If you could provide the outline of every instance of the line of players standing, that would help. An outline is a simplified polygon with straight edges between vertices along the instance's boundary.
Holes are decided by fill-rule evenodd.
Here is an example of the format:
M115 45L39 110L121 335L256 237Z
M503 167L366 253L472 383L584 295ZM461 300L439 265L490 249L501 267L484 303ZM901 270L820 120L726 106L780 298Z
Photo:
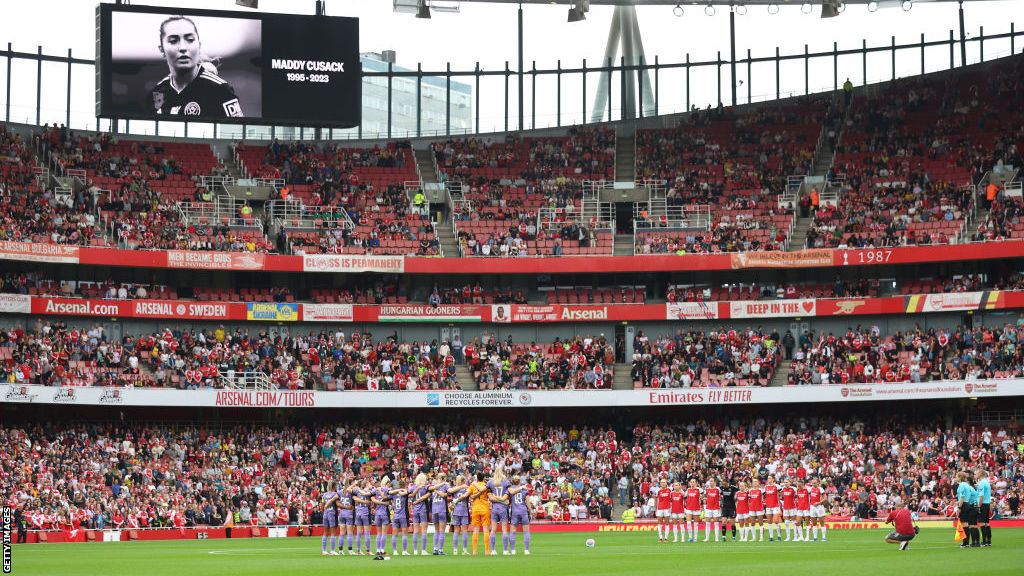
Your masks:
M350 555L370 555L371 526L376 528L375 560L387 559L386 540L391 528L393 554L399 555L399 535L402 541L402 555L408 555L408 535L413 535L413 555L426 554L429 527L433 526L432 555L444 555L447 528L450 521L453 533L452 555L458 555L460 533L463 555L469 555L469 537L472 530L472 554L477 555L478 534L484 533L485 554L496 555L497 530L501 530L503 555L516 554L515 536L517 529L522 529L524 538L524 554L530 554L530 536L529 527L532 510L527 498L530 488L517 474L509 482L500 467L494 470L489 481L483 472L477 474L476 482L469 482L466 476L458 475L453 483L447 482L445 473L438 473L433 479L420 472L412 483L400 475L395 486L386 474L377 482L370 478L349 478L339 483L331 480L322 496L324 533L322 540L322 555L343 555L346 544Z
M719 487L716 478L709 479L703 488L692 477L684 490L677 481L670 487L667 479L662 478L656 492L656 516L658 523L658 542L668 542L670 534L675 542L698 542L698 523L704 520L705 534L704 542L709 542L713 531L715 541L725 542L727 529L731 525L732 541L764 541L766 526L768 530L768 541L817 541L820 528L822 542L826 541L824 494L818 479L813 479L809 485L802 480L783 479L781 488L772 478L762 487L758 478L752 479L749 486L745 481L736 482L733 476L727 485Z

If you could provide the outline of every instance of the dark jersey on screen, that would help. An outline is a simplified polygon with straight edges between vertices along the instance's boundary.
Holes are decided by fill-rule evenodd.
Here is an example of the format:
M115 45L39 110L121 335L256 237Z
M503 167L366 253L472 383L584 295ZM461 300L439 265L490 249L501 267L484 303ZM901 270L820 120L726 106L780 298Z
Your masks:
M233 89L227 81L200 66L200 74L179 92L171 84L171 75L166 77L153 89L151 107L159 115L184 116L196 116L220 118L229 117L242 117L243 113L238 99Z

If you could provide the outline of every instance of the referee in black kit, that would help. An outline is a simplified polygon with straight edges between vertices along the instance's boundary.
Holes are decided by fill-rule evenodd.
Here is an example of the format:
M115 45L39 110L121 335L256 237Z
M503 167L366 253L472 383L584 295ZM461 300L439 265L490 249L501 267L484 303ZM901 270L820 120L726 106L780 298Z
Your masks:
M169 74L157 84L152 93L148 108L159 115L182 116L193 116L209 118L243 117L243 111L234 90L228 82L217 75L215 69L201 61L201 43L195 22L186 16L173 16L161 22L159 48L168 65Z
M970 475L962 470L957 476L959 483L957 490L957 503L958 517L968 538L960 545L961 548L980 547L979 531L977 526L978 518L978 511L975 505L977 498L977 492L970 482Z
M732 536L732 541L735 542L737 534L736 519L735 495L739 488L736 484L735 479L735 475L731 475L726 483L722 483L720 490L722 501L721 519L722 521L721 528L722 542L726 541L727 522L731 524Z

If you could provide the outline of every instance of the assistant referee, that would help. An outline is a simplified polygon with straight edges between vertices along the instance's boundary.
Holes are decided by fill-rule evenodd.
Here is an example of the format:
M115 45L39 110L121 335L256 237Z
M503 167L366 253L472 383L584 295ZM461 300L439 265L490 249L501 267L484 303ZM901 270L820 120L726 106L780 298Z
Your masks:
M981 534L981 546L986 547L991 547L991 528L989 524L989 520L991 515L991 494L992 490L987 471L979 468L976 472L978 518L978 522Z
M975 505L978 499L977 492L970 484L970 477L967 472L960 471L957 476L959 483L957 490L957 501L958 517L965 530L967 537L959 548L980 547L979 531L977 527L978 511Z

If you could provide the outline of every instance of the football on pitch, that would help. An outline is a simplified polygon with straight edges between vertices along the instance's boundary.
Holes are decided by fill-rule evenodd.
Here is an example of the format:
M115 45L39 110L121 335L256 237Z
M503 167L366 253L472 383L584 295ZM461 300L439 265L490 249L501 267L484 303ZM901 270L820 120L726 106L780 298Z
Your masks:
M591 548L593 548L596 544L594 538L589 538L591 539L587 539L585 543L586 547Z

